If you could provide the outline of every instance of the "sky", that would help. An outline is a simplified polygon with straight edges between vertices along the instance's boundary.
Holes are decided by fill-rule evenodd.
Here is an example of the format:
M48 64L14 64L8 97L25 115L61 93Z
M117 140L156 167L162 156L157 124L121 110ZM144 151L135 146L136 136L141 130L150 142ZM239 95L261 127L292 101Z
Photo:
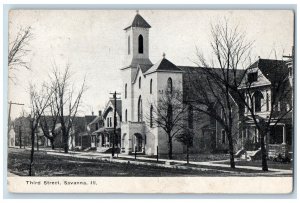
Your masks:
M24 103L24 107L12 106L11 117L16 118L21 114L22 110L29 111L29 97L28 90L29 82L38 85L48 80L54 62L60 67L64 68L66 64L70 64L72 75L71 79L74 84L75 88L79 86L85 76L88 88L82 99L81 115L90 115L93 110L96 115L99 110L103 110L110 97L110 92L121 91L122 85L121 73L120 69L125 66L126 45L124 28L133 21L136 11L132 10L11 10L9 17L9 40L14 39L19 29L23 27L31 26L33 37L28 46L30 51L26 59L29 63L31 70L20 69L14 72L16 78L13 82L9 80L9 101ZM162 58L162 54L166 53L166 58L177 65L195 65L193 61L197 61L196 48L210 56L210 25L227 18L232 26L239 25L240 30L245 31L247 39L254 42L252 53L252 58L279 58L283 55L290 55L293 44L294 18L292 11L276 10L278 11L248 10L235 11L219 10L140 10L140 15L151 25L149 41L150 60L155 63Z

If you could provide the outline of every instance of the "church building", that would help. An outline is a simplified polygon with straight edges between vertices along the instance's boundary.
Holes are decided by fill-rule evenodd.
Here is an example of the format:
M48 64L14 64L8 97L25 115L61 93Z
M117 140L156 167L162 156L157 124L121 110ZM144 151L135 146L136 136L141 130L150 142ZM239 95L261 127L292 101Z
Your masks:
M153 107L159 100L163 93L167 89L175 89L179 91L183 91L183 70L178 67L165 58L165 53L160 60L153 64L149 57L149 32L151 27L139 13L137 13L132 23L124 29L125 33L125 38L127 50L126 51L127 58L123 68L121 67L123 84L122 93L122 110L121 139L121 152L129 154L134 152L152 155L157 154L157 148L160 154L164 154L168 153L168 139L165 131L159 127L155 127L151 125L147 124L147 117L152 116ZM173 139L173 153L184 153L184 147L181 143Z

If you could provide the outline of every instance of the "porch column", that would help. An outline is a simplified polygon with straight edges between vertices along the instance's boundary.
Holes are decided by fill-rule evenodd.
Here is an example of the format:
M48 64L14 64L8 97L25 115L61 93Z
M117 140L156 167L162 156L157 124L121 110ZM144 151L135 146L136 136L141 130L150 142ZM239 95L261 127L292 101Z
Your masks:
M283 133L283 143L281 144L286 144L286 136L285 123L282 127Z

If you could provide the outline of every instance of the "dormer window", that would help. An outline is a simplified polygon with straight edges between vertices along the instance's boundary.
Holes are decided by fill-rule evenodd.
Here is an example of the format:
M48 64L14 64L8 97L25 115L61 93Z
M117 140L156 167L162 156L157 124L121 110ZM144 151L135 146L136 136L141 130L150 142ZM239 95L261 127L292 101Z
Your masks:
M253 73L248 73L248 83L252 83L257 81L258 79L258 73L256 72L251 72Z

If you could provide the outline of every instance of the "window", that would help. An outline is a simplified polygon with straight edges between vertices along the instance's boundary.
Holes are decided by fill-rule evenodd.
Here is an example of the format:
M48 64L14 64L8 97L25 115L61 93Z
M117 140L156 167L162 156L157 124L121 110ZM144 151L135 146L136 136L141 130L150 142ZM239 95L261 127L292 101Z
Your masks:
M109 118L107 118L107 127L109 127Z
M128 55L130 55L130 36L128 36Z
M167 91L172 94L172 79L170 78L168 78L167 85Z
M112 127L112 118L110 116L110 126L108 127Z
M249 98L250 97L246 96L247 103L250 107L251 105L249 102ZM246 104L245 106L245 112L247 113L249 110Z
M225 144L226 142L226 133L224 129L222 129L221 134L222 137L221 138L222 144Z
M270 103L269 99L269 95L270 94L266 93L266 110L269 111L269 104L270 106L269 101Z
M256 72L252 72L254 73L248 73L248 81L249 83L256 82L258 78L258 73Z
M125 85L125 100L127 97L127 82Z
M190 105L188 109L188 125L190 129L193 129L193 106Z
M143 54L143 36L141 35L139 35L138 40L138 52L139 54Z
M152 94L152 78L150 81L150 94Z
M127 122L127 108L125 111L125 122Z
M143 118L142 120L143 115L141 114L143 114L142 109L142 100L140 95L138 102L138 122L142 122Z
M141 77L139 77L139 90L141 87Z
M261 100L263 99L263 96L261 92L260 91L256 91L254 94L254 98L255 102L254 101L255 108L255 112L261 112L262 102Z
M150 126L152 129L153 125L153 107L151 104L150 111Z

